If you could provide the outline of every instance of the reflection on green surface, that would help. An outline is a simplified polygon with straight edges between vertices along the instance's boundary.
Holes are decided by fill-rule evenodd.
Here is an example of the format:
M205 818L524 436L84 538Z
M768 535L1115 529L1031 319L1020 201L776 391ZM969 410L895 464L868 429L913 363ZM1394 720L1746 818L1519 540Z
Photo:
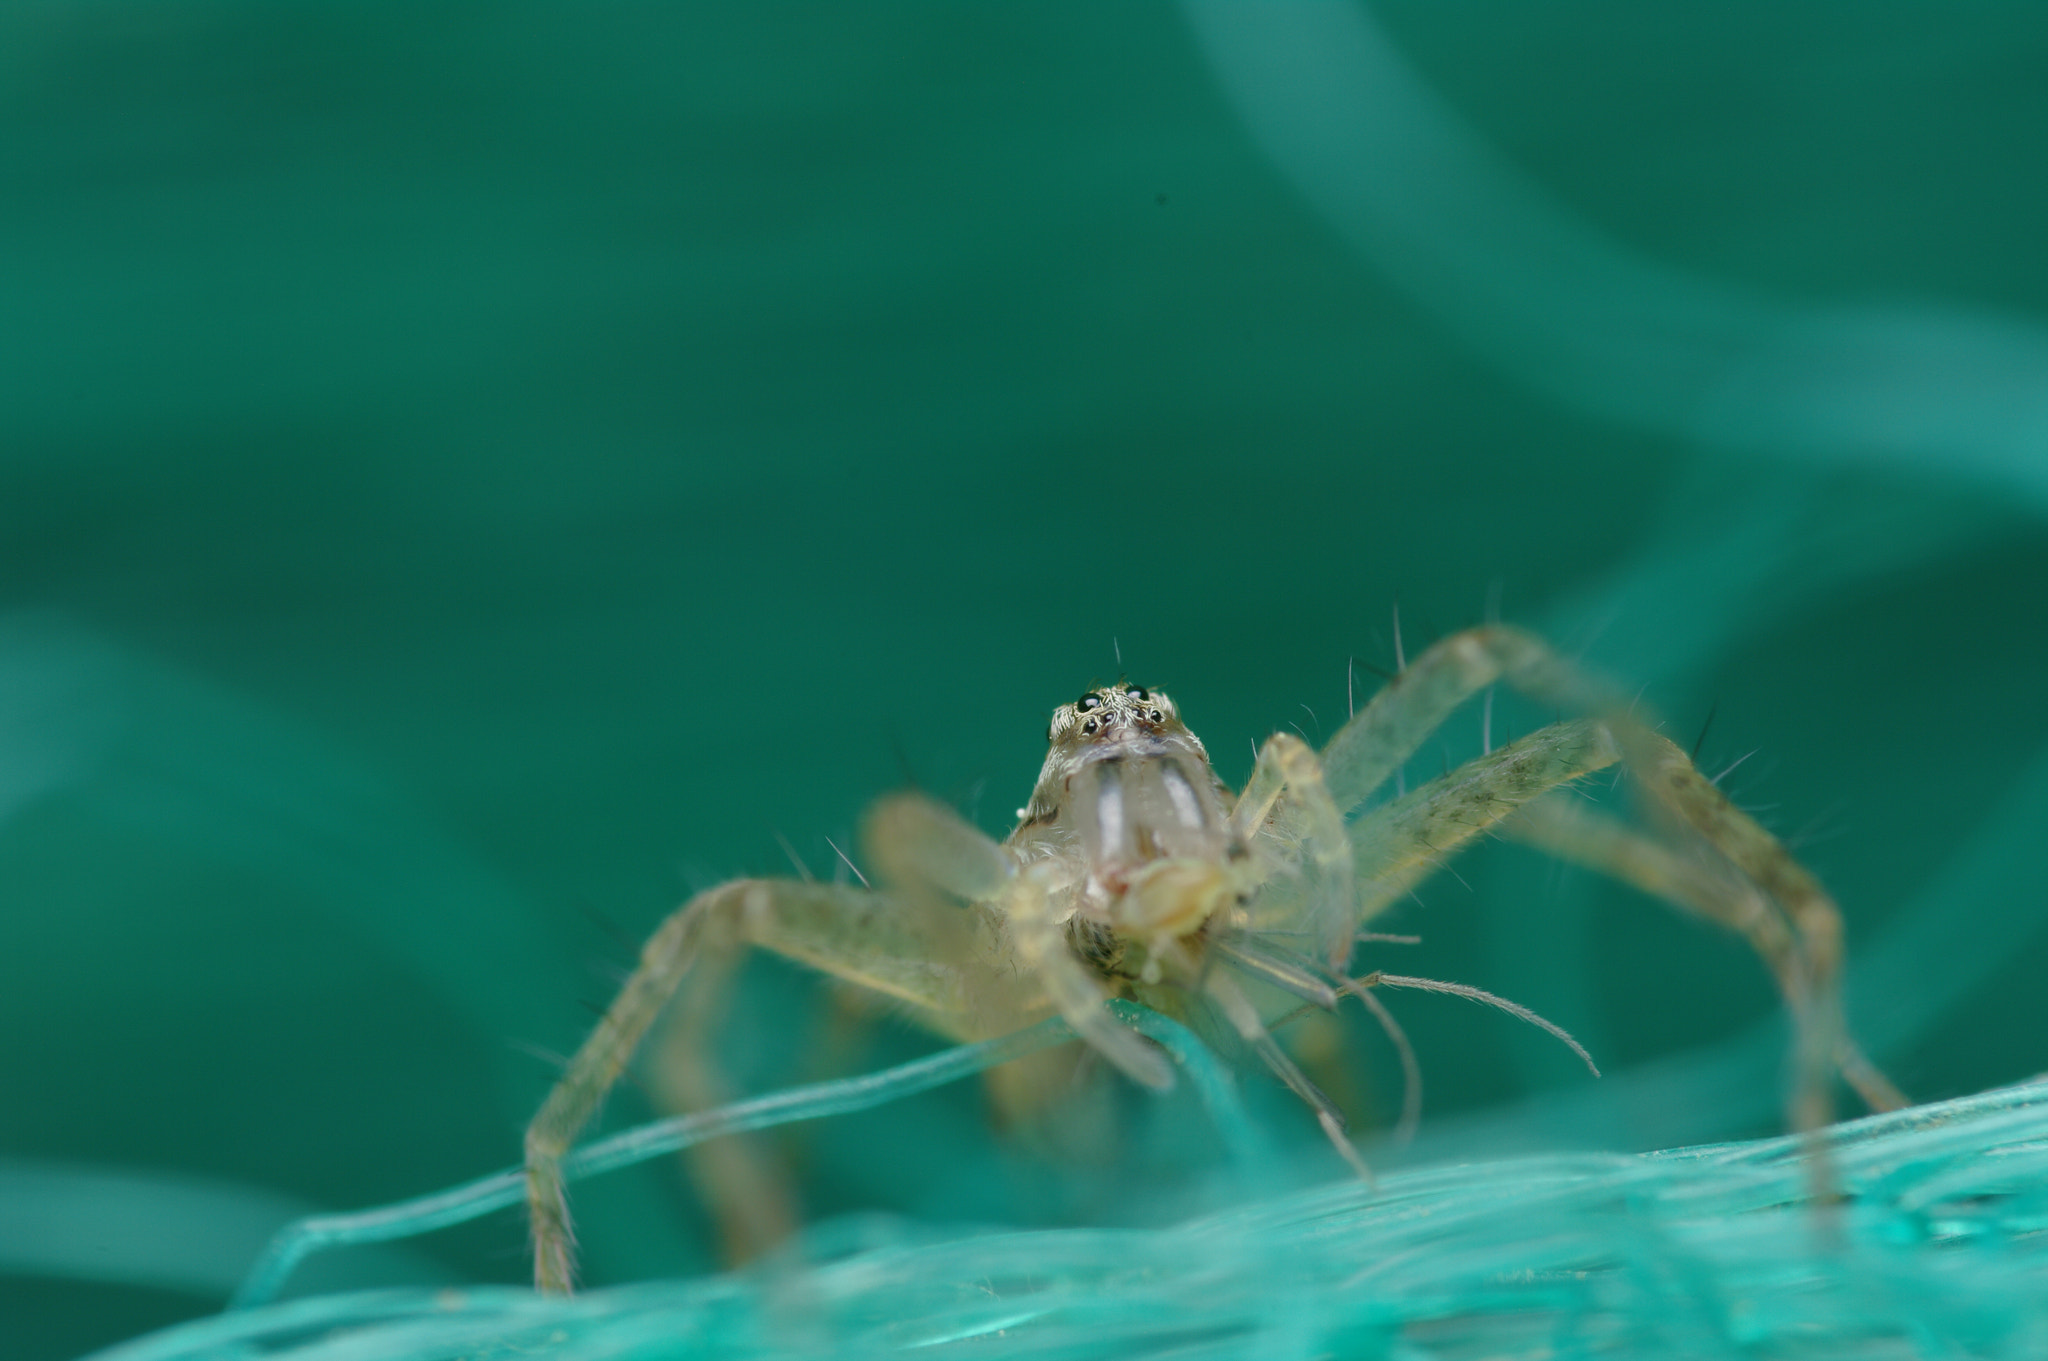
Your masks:
M642 935L695 885L785 866L778 831L814 866L905 773L998 830L1028 790L1048 709L1118 671L1169 687L1233 780L1265 732L1341 719L1347 657L1387 667L1396 597L1412 643L1499 609L1636 685L1687 744L1713 709L1701 759L1747 805L1792 838L1846 907L1856 1024L1915 1096L1954 1096L2041 1069L2048 571L2037 337L2048 316L2040 183L2048 25L2029 7L1977 3L1832 10L1378 5L1378 77L1338 38L1355 14L1301 5L1286 28L1253 7L406 7L22 3L0 25L0 998L0 1157L68 1169L83 1225L148 1187L213 1188L186 1262L257 1206L359 1208L455 1184L507 1163L539 1095ZM1770 1131L1781 1042L1768 980L1741 948L1510 846L1485 846L1388 926L1425 937L1401 966L1507 993L1573 1029L1612 1076L1586 1084L1543 1038L1449 1003L1404 1005L1431 1091L1419 1160L1560 1144L1629 1149ZM1179 1217L1204 1167L1169 1136L1185 1110L1120 1099L1102 1161L1080 1167L993 1132L965 1086L788 1140L810 1218L875 1209L945 1224L1119 1225ZM58 1253L32 1228L6 1241L0 1336L10 1357L62 1357L221 1302L225 1276L122 1241ZM852 1031L794 969L751 967L726 1058L743 1092L881 1067L931 1047L886 1019ZM657 1166L593 1189L584 1205L594 1281L642 1279L712 1266L709 1229L678 1176ZM1450 137L1521 188L1476 217L1463 161L1288 158L1285 116L1317 87L1287 64L1302 42L1378 116L1383 149ZM381 1281L519 1281L522 1232L509 1216L425 1242ZM1394 1063L1363 1027L1349 1036L1359 1126L1390 1114ZM1668 335L1648 279L1684 281L1740 322ZM1446 732L1444 761L1476 751L1477 726ZM611 1124L648 1113L624 1091Z

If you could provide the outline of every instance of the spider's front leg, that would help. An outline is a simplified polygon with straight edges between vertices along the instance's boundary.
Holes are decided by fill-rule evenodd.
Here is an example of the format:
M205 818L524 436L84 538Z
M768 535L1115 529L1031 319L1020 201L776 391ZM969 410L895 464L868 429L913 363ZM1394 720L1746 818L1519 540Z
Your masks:
M525 1133L527 1195L537 1289L566 1294L574 1281L574 1236L560 1164L587 1121L630 1062L643 1037L700 956L716 959L705 981L722 974L744 946L760 946L905 1002L942 1033L948 1033L947 1019L964 1013L966 991L959 962L966 957L965 922L922 912L914 905L851 886L767 879L733 881L702 892L665 920L642 949L640 961L598 1024L574 1056Z
M1603 715L1615 707L1608 697L1538 638L1515 629L1489 625L1449 635L1420 654L1355 713L1323 749L1320 757L1331 798L1346 816L1386 783L1457 708L1487 688L1499 682L1566 709Z
M1253 771L1230 816L1234 833L1241 843L1277 852L1285 877L1297 882L1282 887L1267 870L1268 885L1258 904L1258 929L1261 934L1293 934L1308 955L1341 972L1348 964L1356 921L1353 884L1354 854L1341 811L1330 792L1325 772L1314 751L1296 737L1281 732L1269 738L1259 751Z
M1373 867L1361 897L1361 916L1369 916L1476 831L1492 826L1549 788L1618 760L1634 775L1663 834L1709 876L1692 896L1715 896L1711 875L1735 876L1777 924L1762 928L1740 915L1750 909L1720 893L1720 909L1708 910L1665 887L1652 890L1744 931L1766 960L1793 1010L1798 1037L1797 1074L1789 1115L1793 1127L1810 1131L1828 1120L1827 1069L1838 1067L1875 1108L1895 1104L1898 1093L1854 1048L1840 1013L1841 919L1836 904L1778 841L1728 800L1675 746L1631 714L1630 709L1530 634L1495 626L1455 634L1430 648L1390 683L1331 740L1323 755L1333 799L1348 813L1386 781L1453 709L1496 682L1592 715L1591 719L1558 725L1485 757L1357 821L1351 833L1362 863ZM1555 737L1564 747L1530 768L1502 762L1503 755ZM1596 841L1582 837L1577 858L1629 880L1629 856L1603 862Z
M1361 1177L1370 1180L1370 1171L1347 1138L1342 1114L1274 1038L1261 1011L1239 979L1334 1010L1338 996L1318 970L1325 968L1340 976L1348 966L1355 929L1352 847L1314 751L1299 739L1284 733L1271 736L1259 751L1253 772L1230 814L1231 841L1246 848L1254 879L1242 905L1220 925L1212 924L1210 944L1234 969L1204 969L1200 987L1239 1036L1281 1081L1310 1106L1330 1143Z
M1621 760L1620 748L1604 724L1589 720L1574 720L1551 725L1514 742L1501 746L1361 817L1349 827L1358 865L1357 920L1362 924L1400 898L1478 836L1495 828L1527 803Z

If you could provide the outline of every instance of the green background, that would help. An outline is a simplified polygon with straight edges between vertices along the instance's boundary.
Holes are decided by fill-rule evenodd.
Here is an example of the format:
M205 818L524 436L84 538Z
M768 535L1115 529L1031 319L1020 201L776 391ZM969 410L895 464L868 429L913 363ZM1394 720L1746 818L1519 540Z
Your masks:
M1334 731L1348 662L1390 667L1396 599L1409 647L1499 610L1622 680L1702 754L1739 800L1791 837L1845 905L1855 1025L1914 1096L1950 1096L2039 1071L2048 1033L2048 532L2048 15L2032 4L1637 4L1123 5L11 3L0 10L0 1268L0 1344L10 1357L61 1357L215 1307L266 1232L295 1210L369 1206L495 1170L642 936L695 886L788 867L776 834L822 870L871 797L912 777L999 831L1028 791L1050 707L1118 674L1171 690L1232 781L1275 728ZM1396 918L1426 939L1395 966L1499 990L1573 1028L1610 1074L1597 1086L1540 1035L1443 998L1402 1001L1430 1086L1422 1158L1563 1143L1638 1148L1771 1131L1783 1037L1766 977L1740 945L1511 847L1487 846ZM785 1140L809 1210L1030 1224L1160 1219L1206 1165L1136 1096L1110 1163L1076 1170L993 1135L966 1086ZM830 1017L794 969L754 966L728 1036L735 1085L750 1091L907 1057L931 1043L889 1021L819 1044ZM593 1284L712 1266L704 1217L671 1168L651 1167L581 1192ZM310 1271L303 1285L523 1278L521 1226L509 1217ZM1391 1063L1359 1031L1360 1128L1384 1120ZM1313 1177L1340 1174L1297 1107L1261 1096ZM1416 774L1477 752L1477 723L1459 723ZM611 1103L613 1127L648 1111L630 1090Z

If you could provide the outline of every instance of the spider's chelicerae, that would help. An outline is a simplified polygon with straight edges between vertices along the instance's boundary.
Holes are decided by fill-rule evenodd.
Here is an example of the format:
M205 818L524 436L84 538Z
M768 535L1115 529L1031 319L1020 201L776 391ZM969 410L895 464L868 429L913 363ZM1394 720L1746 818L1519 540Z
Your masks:
M539 1288L566 1292L573 1279L573 1240L559 1165L570 1145L693 963L701 975L682 1027L685 1051L704 1046L716 984L744 946L761 946L893 999L935 1032L960 1041L990 1039L1058 1011L1086 1043L1136 1082L1163 1089L1172 1075L1159 1050L1108 1014L1107 998L1130 997L1174 1017L1217 1016L1315 1109L1335 1145L1356 1162L1333 1109L1268 1033L1281 1014L1355 994L1390 1026L1370 988L1401 985L1461 993L1536 1018L1477 989L1375 972L1353 978L1350 960L1364 925L1478 834L1498 830L1625 881L1743 934L1765 960L1792 1010L1797 1038L1789 1124L1809 1131L1827 1122L1835 1069L1876 1109L1904 1101L1852 1044L1840 1016L1841 921L1833 901L1773 836L1737 808L1675 747L1531 635L1494 625L1449 636L1409 663L1318 752L1285 732L1266 741L1244 790L1232 795L1167 695L1132 684L1091 691L1054 713L1046 761L1015 829L998 844L947 808L912 792L882 799L867 817L863 843L881 882L874 888L797 879L741 879L701 892L662 924L605 1017L571 1061L526 1134L528 1198ZM1580 715L1496 748L1422 787L1359 811L1456 707L1499 682ZM1587 774L1619 764L1635 778L1645 816L1629 824L1560 793Z

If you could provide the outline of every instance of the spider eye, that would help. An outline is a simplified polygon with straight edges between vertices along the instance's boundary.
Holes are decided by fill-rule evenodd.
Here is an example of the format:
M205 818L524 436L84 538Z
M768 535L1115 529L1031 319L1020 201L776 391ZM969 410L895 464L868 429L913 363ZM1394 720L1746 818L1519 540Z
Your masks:
M1161 710L1155 709L1150 712L1150 721L1159 722L1162 720Z
M1141 686L1135 686L1126 691L1127 697L1143 702L1149 701L1150 697L1149 691Z
M1090 719L1083 724L1083 733L1091 735L1097 731L1099 725L1096 720Z
M1101 706L1103 702L1102 696L1094 692L1089 692L1083 694L1077 702L1075 707L1080 711L1085 712L1095 709Z

